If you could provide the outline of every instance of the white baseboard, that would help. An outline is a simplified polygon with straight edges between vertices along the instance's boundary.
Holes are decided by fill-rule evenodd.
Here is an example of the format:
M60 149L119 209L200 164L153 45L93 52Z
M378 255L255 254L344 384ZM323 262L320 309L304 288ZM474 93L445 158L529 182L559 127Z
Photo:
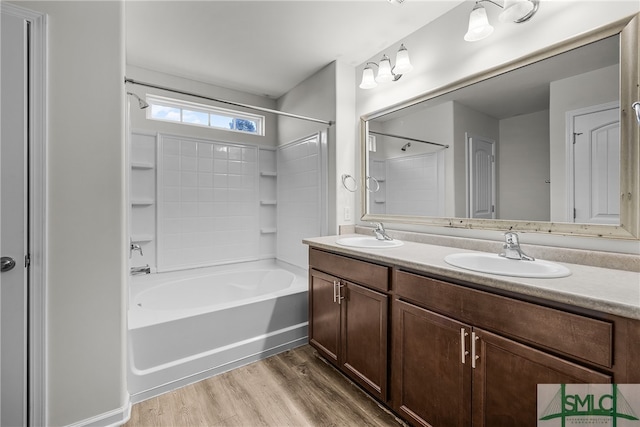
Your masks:
M120 426L127 422L131 415L131 408L132 406L131 399L128 393L127 394L125 404L119 408L75 423L67 426L68 427L111 427Z

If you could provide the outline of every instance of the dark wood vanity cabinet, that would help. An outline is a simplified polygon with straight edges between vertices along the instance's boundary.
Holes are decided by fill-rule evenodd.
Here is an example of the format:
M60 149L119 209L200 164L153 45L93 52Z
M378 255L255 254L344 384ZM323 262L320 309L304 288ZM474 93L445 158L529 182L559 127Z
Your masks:
M507 298L404 272L397 272L395 282L396 298L393 302L392 323L392 405L395 411L414 425L435 426L535 426L537 413L537 384L582 383L612 383L612 374L587 367L557 355L557 348L547 351L545 347L579 340L584 350L570 345L560 346L575 359L592 359L610 366L612 330L611 323Z
M309 342L319 353L332 362L341 370L375 397L384 402L387 398L387 353L388 297L385 292L388 288L389 268L319 251L312 249L310 253L309 296ZM374 279L370 279L372 271L376 271Z
M309 337L311 345L343 372L412 425L440 427L466 426L507 427L535 426L537 422L537 384L598 383L640 383L640 321L544 300L525 297L471 284L452 283L447 280L310 248L310 306Z

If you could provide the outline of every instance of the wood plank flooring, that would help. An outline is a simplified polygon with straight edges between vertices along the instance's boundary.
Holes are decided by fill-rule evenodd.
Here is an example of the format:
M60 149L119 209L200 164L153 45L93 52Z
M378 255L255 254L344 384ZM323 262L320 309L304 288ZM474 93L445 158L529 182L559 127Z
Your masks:
M133 406L131 418L125 427L153 426L164 427L217 426L242 427L273 426L360 426L398 427L404 424L318 356L314 349L306 345L294 349L139 403Z

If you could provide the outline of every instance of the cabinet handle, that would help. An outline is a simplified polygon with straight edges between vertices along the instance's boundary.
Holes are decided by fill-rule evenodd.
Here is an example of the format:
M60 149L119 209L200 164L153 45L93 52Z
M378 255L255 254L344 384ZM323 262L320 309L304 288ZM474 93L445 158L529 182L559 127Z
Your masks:
M339 283L334 280L333 283L333 302L336 303L337 301L337 291L336 289Z
M474 333L476 332L472 332L472 344L471 342L472 348L472 368L476 369L476 362L480 357L480 356L476 354L476 343L480 338Z
M341 289L345 286L345 285L339 282L337 284L338 291L337 300L338 304L341 304L341 302L344 298L342 295Z
M466 363L466 357L469 353L466 349L466 336L468 336L468 334L465 329L466 328L461 328L460 331L461 351L461 363L464 364Z

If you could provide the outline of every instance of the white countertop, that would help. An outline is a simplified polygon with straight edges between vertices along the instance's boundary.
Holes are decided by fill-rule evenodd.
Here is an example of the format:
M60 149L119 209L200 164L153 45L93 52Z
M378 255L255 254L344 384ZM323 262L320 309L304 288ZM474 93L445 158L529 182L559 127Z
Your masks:
M634 319L640 319L640 273L589 266L556 262L569 268L572 273L569 277L547 279L523 278L480 273L455 267L446 263L444 259L446 255L473 251L456 248L404 241L402 246L393 248L375 249L354 248L337 245L335 240L351 235L339 235L304 239L303 243L316 248L329 250L338 253L355 256L372 261L377 261L410 269L474 283L485 286L581 307Z

